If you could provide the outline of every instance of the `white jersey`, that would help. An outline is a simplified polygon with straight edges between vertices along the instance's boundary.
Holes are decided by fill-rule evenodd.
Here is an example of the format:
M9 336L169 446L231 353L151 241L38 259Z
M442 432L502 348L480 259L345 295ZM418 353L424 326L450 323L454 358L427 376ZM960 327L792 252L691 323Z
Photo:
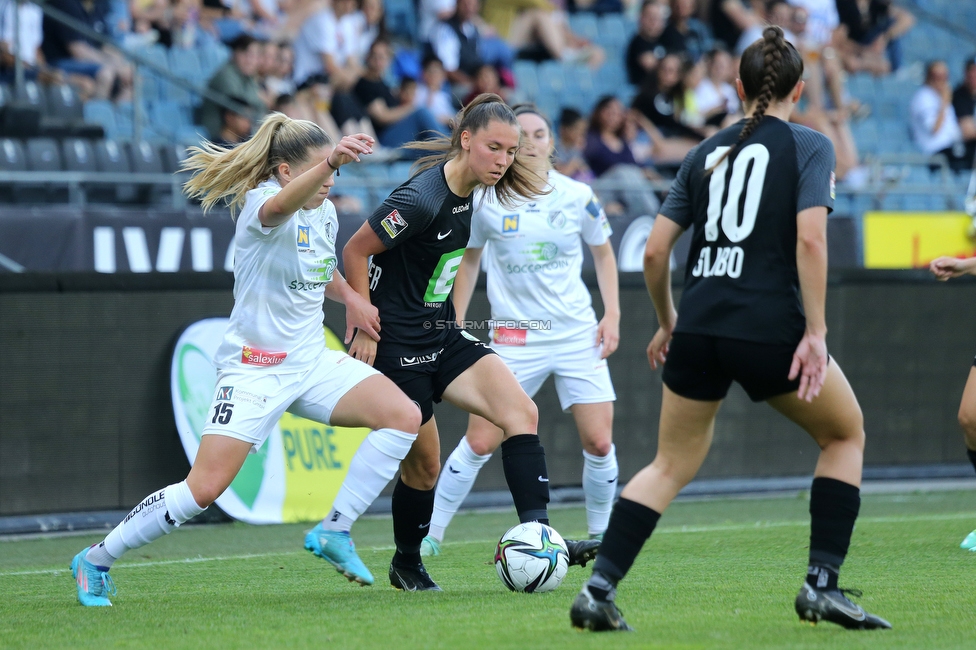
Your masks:
M590 187L551 170L547 178L553 191L530 202L523 202L513 209L504 208L493 196L480 191L475 199L468 248L483 248L488 272L488 294L493 322L492 340L495 345L533 345L588 341L595 345L596 319L589 292L581 278L583 256L581 240L593 246L606 243L611 232L605 213Z
M335 246L338 224L335 209L328 200L314 210L299 210L286 222L274 228L263 227L257 216L262 205L282 189L273 178L247 193L245 205L237 221L235 238L234 293L235 302L224 338L215 355L214 362L218 369L241 368L273 368L282 372L300 372L318 359L325 349L323 304L326 285L330 282L337 263Z

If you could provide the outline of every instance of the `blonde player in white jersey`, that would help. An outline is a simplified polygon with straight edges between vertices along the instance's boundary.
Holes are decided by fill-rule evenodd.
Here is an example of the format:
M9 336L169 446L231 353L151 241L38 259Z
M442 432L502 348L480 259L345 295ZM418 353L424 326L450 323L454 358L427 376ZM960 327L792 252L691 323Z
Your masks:
M608 238L611 232L606 216L591 188L554 171L550 161L554 147L550 123L534 106L524 105L515 108L524 136L518 156L535 172L547 178L551 193L508 210L483 193L475 198L470 237L454 283L454 301L459 322L464 321L484 251L488 272L488 294L492 315L491 347L504 360L531 398L552 374L562 409L573 413L584 450L583 482L589 535L599 538L606 529L617 485L618 469L612 437L614 391L605 359L616 350L619 339L619 305L616 260ZM503 432L484 419L471 414L467 432L444 465L437 486L430 533L422 546L422 555L438 555L447 526L472 487L480 469L502 442ZM604 317L598 323L587 288L581 278L583 241L591 249L604 308Z
M218 372L214 397L195 460L186 480L150 494L100 543L81 551L71 563L80 603L87 606L109 606L115 588L108 569L124 552L147 545L203 511L231 484L251 450L263 444L285 410L306 418L339 426L372 428L364 444L403 459L420 429L420 411L390 380L351 356L325 348L322 305L325 297L346 304L347 344L355 327L377 336L380 329L377 310L354 292L336 270L337 212L327 199L339 167L372 152L373 139L362 134L344 137L336 146L318 125L275 113L266 118L254 137L232 150L206 143L192 151L183 168L197 173L184 186L188 196L201 198L204 211L227 199L233 212L241 211L236 225L234 305L225 335L214 359ZM346 552L341 561L325 557L341 572L350 574L344 563L359 561L346 534Z

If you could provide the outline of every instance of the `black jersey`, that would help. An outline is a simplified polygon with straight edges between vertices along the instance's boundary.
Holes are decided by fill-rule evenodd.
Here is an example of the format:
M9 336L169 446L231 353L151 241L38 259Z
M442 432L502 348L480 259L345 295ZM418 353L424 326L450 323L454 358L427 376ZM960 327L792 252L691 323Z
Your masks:
M367 221L388 250L373 257L369 272L371 301L378 308L382 327L377 354L387 356L420 356L435 353L443 347L448 330L455 319L455 310L449 294L470 234L471 197L458 197L448 187L442 163L413 177L393 191Z
M750 138L737 148L710 174L705 173L737 140L745 121L724 129L692 150L684 161L660 213L684 228L695 225L675 332L727 337L762 343L795 345L802 336L806 325L800 295L796 259L798 211L824 205L830 212L834 202L834 151L827 137L810 129L766 116Z

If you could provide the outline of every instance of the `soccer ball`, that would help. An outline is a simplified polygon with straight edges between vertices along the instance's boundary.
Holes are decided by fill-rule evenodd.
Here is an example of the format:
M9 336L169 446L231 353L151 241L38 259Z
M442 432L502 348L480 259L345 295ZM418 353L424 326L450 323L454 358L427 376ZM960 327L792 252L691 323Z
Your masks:
M550 527L537 522L528 522L514 527L504 534L497 544L495 555L495 567L501 581L512 591L531 593L549 592L560 585L568 570L569 556L566 543L556 530Z

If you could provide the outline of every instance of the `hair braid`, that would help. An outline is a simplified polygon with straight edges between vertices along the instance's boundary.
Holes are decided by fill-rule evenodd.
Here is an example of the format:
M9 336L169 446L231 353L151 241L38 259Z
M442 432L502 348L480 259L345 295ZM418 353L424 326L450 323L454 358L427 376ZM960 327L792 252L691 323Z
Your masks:
M756 98L753 112L744 125L736 142L707 172L710 173L721 164L743 142L751 137L762 121L771 102L778 94L780 83L781 71L783 66L784 56L790 54L792 47L785 40L781 27L771 25L764 29L761 44L762 68L762 81ZM789 85L791 90L796 81Z

